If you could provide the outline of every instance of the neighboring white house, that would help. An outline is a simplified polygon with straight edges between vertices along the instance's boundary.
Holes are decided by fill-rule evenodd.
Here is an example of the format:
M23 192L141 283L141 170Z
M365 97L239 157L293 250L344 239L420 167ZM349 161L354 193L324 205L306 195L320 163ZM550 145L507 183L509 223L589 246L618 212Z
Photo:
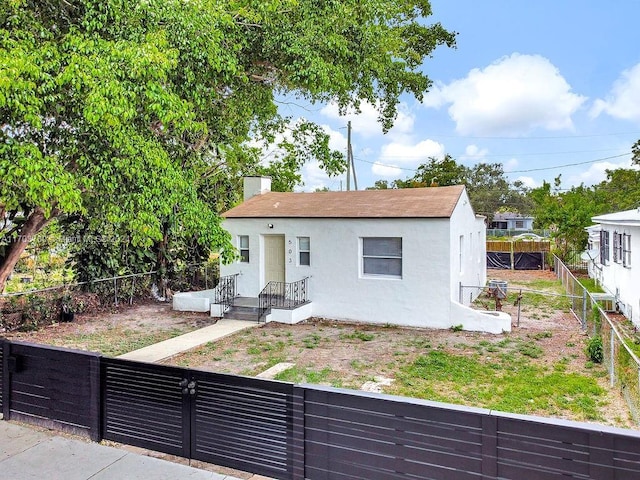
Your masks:
M223 214L224 227L231 235L240 255L239 261L221 267L221 276L237 274L237 293L245 297L257 297L268 282L295 282L308 277L309 302L305 316L422 327L446 328L462 324L465 329L499 333L512 327L504 315L480 313L467 307L482 290L465 286L484 286L486 281L485 218L474 215L464 186L335 192L293 193L270 192L270 179L262 177L245 178L245 202Z
M640 278L640 208L593 217L592 221L599 225L587 231L590 233L590 248L588 255L595 258L590 269L590 274L598 280L602 288L614 297L619 310L636 325L640 326ZM599 239L594 239L597 234ZM595 251L597 247L597 256Z
M533 229L533 225L534 217L521 215L521 214L513 212L497 212L494 216L489 228L494 229L522 231L529 231Z
M599 285L602 283L602 267L600 261L600 247L601 225L593 225L585 229L588 235L588 243L587 250L582 254L581 259L587 262L589 277L595 279Z

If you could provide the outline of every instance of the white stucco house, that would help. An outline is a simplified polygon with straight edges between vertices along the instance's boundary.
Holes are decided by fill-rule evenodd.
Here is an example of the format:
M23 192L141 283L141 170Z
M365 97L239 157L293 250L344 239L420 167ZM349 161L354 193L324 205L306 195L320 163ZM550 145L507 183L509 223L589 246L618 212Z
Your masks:
M618 309L637 326L640 326L640 291L638 287L640 283L640 208L593 217L592 221L598 225L587 229L590 237L588 254L592 264L589 269L590 275L595 278L604 290L614 297Z
M270 282L290 284L306 279L308 301L292 321L313 316L335 319L421 327L447 328L463 324L464 329L497 333L511 329L510 316L496 312L481 313L467 306L482 292L478 287L486 283L486 229L483 217L474 214L464 186L335 192L295 193L270 192L270 178L250 177L245 179L245 202L223 214L223 226L230 233L239 253L238 261L221 267L221 277L236 275L237 293L243 297L257 297Z
M522 214L514 212L497 212L494 216L489 228L494 229L521 231L529 231L533 229L534 217L522 215Z

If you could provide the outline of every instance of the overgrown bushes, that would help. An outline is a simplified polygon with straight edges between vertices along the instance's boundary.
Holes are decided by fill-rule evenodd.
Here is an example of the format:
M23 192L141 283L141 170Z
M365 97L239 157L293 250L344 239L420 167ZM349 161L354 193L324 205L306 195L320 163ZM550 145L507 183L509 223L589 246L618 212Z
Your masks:
M33 330L60 321L63 303L67 305L69 310L78 313L94 313L100 310L103 304L97 295L89 292L63 290L61 289L25 295L8 297L0 300L0 331L14 331L18 330L25 331Z
M587 344L586 353L589 360L595 363L599 364L603 362L604 358L604 352L602 338L599 336L595 336L588 339Z

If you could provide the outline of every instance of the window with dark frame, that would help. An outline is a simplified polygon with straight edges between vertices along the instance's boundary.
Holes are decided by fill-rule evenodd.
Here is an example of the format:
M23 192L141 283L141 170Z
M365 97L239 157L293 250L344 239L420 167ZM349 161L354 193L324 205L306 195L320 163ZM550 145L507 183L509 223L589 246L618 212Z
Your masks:
M622 242L622 234L618 233L619 232L614 231L613 236L613 262L618 263L623 263L623 258L622 249L623 251Z
M298 237L298 258L300 266L310 266L310 237Z
M238 238L240 257L240 262L249 263L250 258L249 243L249 235L240 235Z
M631 235L624 233L622 237L622 262L624 267L631 268Z
M402 278L402 238L398 237L366 237L362 239L362 269L363 275L396 277Z
M610 232L605 230L601 230L600 235L600 263L603 265L607 265L609 262L609 256L610 242L609 244L610 239L609 234Z

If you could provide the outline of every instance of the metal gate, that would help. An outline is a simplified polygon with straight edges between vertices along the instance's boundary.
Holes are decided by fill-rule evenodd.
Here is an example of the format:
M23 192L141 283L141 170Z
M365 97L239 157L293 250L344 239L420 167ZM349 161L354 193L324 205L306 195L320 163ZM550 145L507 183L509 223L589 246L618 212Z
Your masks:
M103 438L185 457L249 471L280 479L292 479L293 401L293 385L280 382L115 359L102 358L103 400Z

